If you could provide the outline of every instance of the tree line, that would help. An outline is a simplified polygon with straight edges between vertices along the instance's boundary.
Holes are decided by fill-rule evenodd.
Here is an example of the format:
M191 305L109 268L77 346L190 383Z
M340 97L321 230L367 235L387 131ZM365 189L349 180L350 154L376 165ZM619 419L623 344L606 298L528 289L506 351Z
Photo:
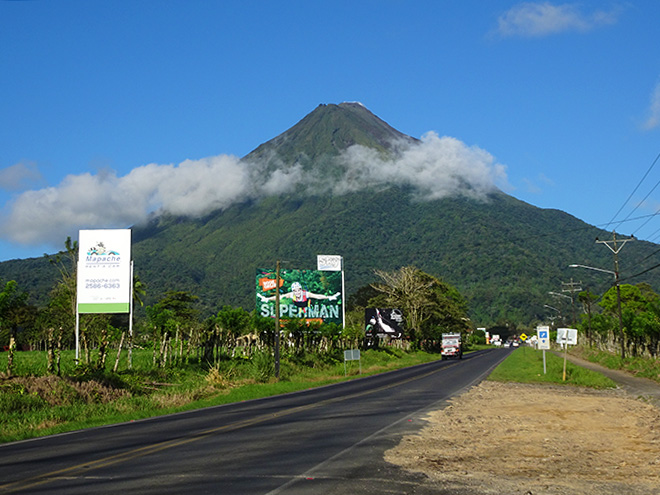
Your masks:
M589 290L578 293L578 300L582 307L583 311L577 324L579 330L584 335L588 345L619 354L623 357L630 356L646 356L657 358L660 352L660 297L647 282L634 285L620 284L618 295L616 286L611 287L600 297ZM621 310L619 313L619 301Z
M149 306L143 307L143 300L148 288L134 275L133 286L134 306L143 308L129 333L128 314L79 314L79 365L98 370L117 370L122 352L126 353L127 367L131 368L133 348L151 350L153 367L184 366L193 363L216 367L221 361L236 359L263 359L267 375L276 339L275 321L227 304L209 317L201 318L197 307L199 298L189 291L169 290L160 300ZM407 266L391 272L376 271L377 282L364 287L348 298L349 307L345 327L330 323L320 324L298 319L283 320L280 331L282 357L301 360L338 359L343 349L365 346L364 309L368 307L400 308L406 319L404 339L388 344L430 351L439 350L442 332L469 331L466 302L456 288L412 266ZM68 238L63 252L48 258L60 278L50 292L47 303L39 308L28 304L28 294L13 280L0 284L0 346L8 352L7 374L12 375L16 349L46 350L48 373L60 375L62 368L62 351L75 347L77 242Z

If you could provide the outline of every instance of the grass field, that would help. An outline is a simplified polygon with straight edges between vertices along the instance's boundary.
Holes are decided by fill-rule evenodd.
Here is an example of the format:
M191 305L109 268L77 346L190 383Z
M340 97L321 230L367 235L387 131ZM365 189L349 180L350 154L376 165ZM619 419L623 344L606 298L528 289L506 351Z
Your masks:
M566 362L566 381L563 381L563 373L564 359L550 352L545 352L546 362L546 374L543 368L543 351L537 350L530 347L520 347L513 352L489 376L490 380L506 382L535 383L551 383L590 387L599 389L615 387L616 385L613 381L601 374L575 365L570 362Z

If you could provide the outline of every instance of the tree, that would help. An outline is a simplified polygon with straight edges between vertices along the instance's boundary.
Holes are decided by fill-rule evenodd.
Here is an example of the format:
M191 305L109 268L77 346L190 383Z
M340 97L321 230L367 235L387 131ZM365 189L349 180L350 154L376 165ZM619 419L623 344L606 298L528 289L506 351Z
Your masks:
M597 300L598 300L598 296L588 290L582 291L578 294L578 300L582 305L584 311L587 316L587 324L586 335L590 348L593 344L592 319L593 307Z
M53 256L49 255L45 255L51 264L56 267L60 274L60 279L57 285L62 285L60 297L66 294L72 318L75 316L77 310L76 305L77 268L78 248L78 241L71 241L71 237L67 237L65 241L65 250Z
M77 282L77 271L78 241L72 241L70 236L65 241L65 250L53 256L45 255L51 264L56 267L60 275L60 279L50 292L50 301L47 309L48 313L46 319L51 326L48 330L49 352L49 370L53 371L56 367L59 375L59 353L61 349L62 341L67 333L73 332L77 310L76 292ZM53 365L51 352L56 352L57 366ZM50 346L57 345L57 351ZM86 336L82 335L83 341Z
M216 339L216 343L220 346L224 346L230 343L233 345L238 337L244 334L249 327L251 315L242 308L235 308L225 305L218 313L215 319L219 333Z
M179 291L169 290L161 300L154 305L145 309L153 332L154 352L154 365L159 364L163 366L167 363L169 345L172 335L176 336L174 341L179 343L181 354L185 330L192 330L197 322L198 311L192 306L198 297L186 291Z
M18 285L14 279L6 283L3 289L0 293L0 331L7 327L8 333L9 351L7 369L7 375L12 376L14 365L14 355L16 348L17 331L20 325L28 319L27 304L28 293L19 290Z
M139 278L137 274L133 274L133 292L132 290L133 305L138 304L141 308L144 305L143 296L146 295L146 286ZM129 330L128 355L128 368L131 369L133 361L133 332ZM129 321L129 329L132 330L133 326L133 321ZM121 342L120 345L121 348Z
M658 325L656 321L660 313L660 296L653 291L648 284L643 283L638 285L620 284L620 293L623 329L623 335L620 335L622 351L632 344L632 355L636 355L639 349L647 345L652 354L656 352L657 346L657 333ZM600 304L609 315L618 315L618 301L615 286L603 295Z
M138 304L141 307L143 307L144 303L143 297L146 295L146 285L140 280L138 275L134 273L133 280L133 300L134 304Z
M393 272L386 272L378 270L375 272L384 282L379 284L372 284L373 288L382 294L384 304L388 306L401 309L405 316L408 335L411 340L419 345L424 339L436 342L440 339L440 334L444 331L464 331L467 327L466 303L458 290L443 281L412 266L407 266Z
M413 266L407 266L393 272L387 272L376 269L375 273L384 282L380 284L372 284L373 288L384 295L385 303L389 307L402 309L406 317L406 325L410 337L415 338L419 333L423 322L430 314L432 281L421 276L422 272Z
M198 296L196 296L187 291L181 291L169 290L161 300L156 304L162 309L168 309L172 311L179 322L196 320L199 311L193 308L193 304L198 300Z

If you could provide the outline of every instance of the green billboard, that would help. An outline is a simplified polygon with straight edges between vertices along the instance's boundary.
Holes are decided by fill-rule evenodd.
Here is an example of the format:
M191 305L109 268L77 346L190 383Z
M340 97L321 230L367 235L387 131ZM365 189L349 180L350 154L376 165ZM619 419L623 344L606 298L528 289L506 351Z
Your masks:
M341 271L328 271L289 269L280 270L278 288L276 271L272 269L256 269L256 305L258 314L264 317L275 317L275 302L277 290L279 290L280 302L280 319L300 318L310 322L342 324L343 318L342 307L343 301Z

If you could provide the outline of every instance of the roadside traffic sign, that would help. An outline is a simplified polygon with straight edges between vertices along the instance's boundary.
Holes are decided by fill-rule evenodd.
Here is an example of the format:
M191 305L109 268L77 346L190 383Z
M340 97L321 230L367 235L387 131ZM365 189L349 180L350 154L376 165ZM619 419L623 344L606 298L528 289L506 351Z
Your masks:
M545 326L537 326L538 349L546 350L550 349L549 327Z

